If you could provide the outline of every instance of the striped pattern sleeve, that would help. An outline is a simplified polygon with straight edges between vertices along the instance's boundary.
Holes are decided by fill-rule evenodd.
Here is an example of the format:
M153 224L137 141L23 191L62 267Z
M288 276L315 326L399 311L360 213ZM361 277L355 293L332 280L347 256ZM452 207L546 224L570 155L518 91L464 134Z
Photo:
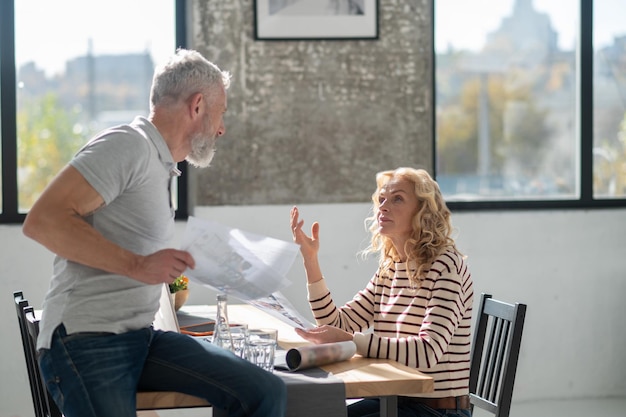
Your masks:
M309 301L313 315L318 325L328 324L353 333L367 330L373 321L376 302L376 296L375 291L377 287L378 273L370 281L365 289L361 290L353 299L338 309L334 302L324 279L315 283L308 285Z

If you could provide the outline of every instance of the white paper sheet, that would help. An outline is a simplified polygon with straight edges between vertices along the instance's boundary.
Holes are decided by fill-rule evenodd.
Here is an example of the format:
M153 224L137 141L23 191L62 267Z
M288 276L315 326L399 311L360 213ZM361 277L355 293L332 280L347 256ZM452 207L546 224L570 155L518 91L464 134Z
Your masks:
M293 243L236 229L211 221L189 217L182 241L182 249L189 251L197 264L194 270L188 269L183 273L191 280L242 300L253 300L265 297L291 284L285 277L299 252L299 246Z
M267 313L293 327L307 329L315 327L315 325L311 323L295 309L291 303L279 292L276 292L266 297L254 300L247 300L246 302Z

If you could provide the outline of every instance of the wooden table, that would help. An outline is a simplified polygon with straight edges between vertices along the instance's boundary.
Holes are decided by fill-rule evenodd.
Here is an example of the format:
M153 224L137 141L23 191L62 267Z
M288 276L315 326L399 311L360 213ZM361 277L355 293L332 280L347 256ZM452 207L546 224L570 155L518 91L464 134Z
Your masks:
M395 417L397 413L397 395L415 395L421 393L429 393L433 391L433 379L423 374L414 368L407 367L395 361L390 360L366 358L356 355L349 360L322 366L320 368L343 381L347 399L370 397L381 397L381 417ZM285 349L310 344L296 334L292 327L272 316L252 306L246 305L228 305L228 312L230 323L247 323L250 328L278 328L279 345ZM183 306L179 313L211 319L215 318L216 306Z

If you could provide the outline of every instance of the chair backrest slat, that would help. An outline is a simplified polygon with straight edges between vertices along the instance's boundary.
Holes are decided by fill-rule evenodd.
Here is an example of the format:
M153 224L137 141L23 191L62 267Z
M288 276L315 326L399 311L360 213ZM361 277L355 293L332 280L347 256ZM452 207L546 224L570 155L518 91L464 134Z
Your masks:
M492 299L490 294L482 294L474 335L472 350L470 372L470 400L473 406L477 406L490 412L497 417L508 417L510 408L526 309L526 305L517 303L515 305Z
M492 390L490 398L495 403L500 390L504 372L504 360L508 349L509 331L509 322L498 317L496 320L500 328L499 338L496 351L497 353L494 365L494 376L492 382Z
M500 323L496 320L492 319L487 321L487 326L489 337L486 347L485 357L489 360L484 361L484 380L479 391L483 397L493 401L492 394L496 370L495 366L498 353L498 347L501 337Z
M481 360L483 356L484 343L479 343L479 341L484 341L486 330L487 321L478 318L474 331L474 341L472 345L469 387L470 393L481 394L483 389L482 382L484 379L484 365ZM485 297L483 296L480 301L479 312L483 310L484 306Z

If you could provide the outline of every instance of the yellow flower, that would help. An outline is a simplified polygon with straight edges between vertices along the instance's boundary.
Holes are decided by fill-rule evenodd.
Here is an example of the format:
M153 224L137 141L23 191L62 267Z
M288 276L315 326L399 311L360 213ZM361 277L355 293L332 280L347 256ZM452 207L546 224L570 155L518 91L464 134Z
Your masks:
M170 293L175 293L175 292L188 289L188 284L189 280L186 276L182 275L178 276L173 283L169 284L169 287Z

